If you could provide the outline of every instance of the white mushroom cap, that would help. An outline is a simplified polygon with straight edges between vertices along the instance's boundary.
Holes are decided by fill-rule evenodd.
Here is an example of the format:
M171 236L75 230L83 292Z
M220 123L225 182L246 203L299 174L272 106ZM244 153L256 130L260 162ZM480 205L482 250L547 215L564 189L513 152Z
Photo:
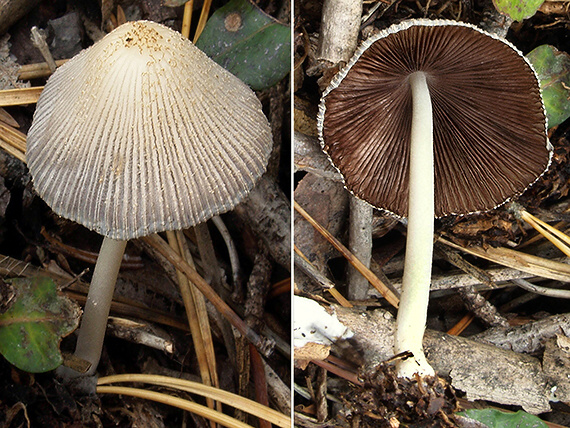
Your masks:
M177 32L154 22L138 21L124 24L59 68L48 81L38 103L33 122L28 134L27 161L37 192L56 213L111 238L126 240L160 231L180 229L192 226L233 208L250 190L265 170L272 144L271 131L258 99L250 88L213 61Z

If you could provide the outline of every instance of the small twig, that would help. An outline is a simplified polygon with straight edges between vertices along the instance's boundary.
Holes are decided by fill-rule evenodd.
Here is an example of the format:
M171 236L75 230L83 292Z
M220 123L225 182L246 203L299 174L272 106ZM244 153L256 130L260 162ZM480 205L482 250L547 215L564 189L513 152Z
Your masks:
M371 205L351 195L350 200L349 233L349 248L356 258L357 258L369 269L372 256L372 223L373 209ZM353 267L349 265L347 278L348 288L348 298L351 300L362 300L366 298L368 288L369 288L368 280Z
M263 361L268 387L268 393L271 399L271 401L280 411L286 415L290 415L291 411L291 389L277 374L266 361Z
M20 80L28 80L41 78L49 76L52 72L47 62L43 63L29 64L20 66L18 78ZM56 60L55 63L57 67L61 66L69 60L67 58L62 60Z
M31 39L32 43L40 52L47 63L51 73L55 72L57 66L47 44L45 32L39 29L35 25L31 29Z
M84 250L67 245L53 237L42 227L41 232L42 236L48 241L51 250L55 252L56 251L79 260L92 264L96 263L98 257L98 253ZM134 257L123 253L123 259L121 263L121 269L140 269L144 267L144 265L141 258L137 256Z
M318 59L330 62L332 64L336 64L342 61L347 62L353 54L357 46L363 6L362 0L350 0L334 1L328 0L323 3L322 14L321 29L317 54Z
M336 374L336 375L349 381L355 385L363 386L363 382L359 380L357 374L352 371L346 369L330 362L326 360L312 360L311 362L327 370L332 373Z
M264 315L267 296L270 286L270 281L272 270L272 264L269 260L265 251L260 251L255 257L254 264L247 283L247 294L245 302L245 316L247 323L257 330L263 326L263 316Z
M295 266L308 276L314 281L318 284L325 289L330 289L335 287L335 284L315 267L298 247L294 243L294 260Z
M516 285L530 292L550 297L559 298L570 299L570 290L549 288L535 285L523 279L513 279L512 282Z
M150 325L122 318L114 317L110 316L108 320L107 328L109 333L116 337L156 349L160 350L169 354L174 354L174 345L171 339L167 337L162 337L158 335Z
M323 422L327 419L328 413L327 390L327 370L319 367L316 374L316 387L315 394L316 402L315 402L317 410L316 411L317 419L319 422Z
M240 284L241 272L239 257L236 247L232 238L228 230L220 216L214 216L211 220L224 240L229 255L230 263L232 269L232 273L233 287L238 288Z
M471 311L488 326L508 326L507 320L498 312L497 308L476 291L473 285L469 285L456 290L470 311ZM495 288L495 284L486 272L469 263L457 254L439 245L439 251L445 259L457 267L463 270L467 273L474 276L483 283L491 288Z
M190 29L192 17L193 7L193 0L192 0L185 2L184 8L182 24L181 33L183 37L188 38L189 38L190 33Z
M494 306L471 286L457 289L458 293L467 307L472 312L487 325L493 327L500 326L504 327L508 326L508 320L500 314L495 306Z

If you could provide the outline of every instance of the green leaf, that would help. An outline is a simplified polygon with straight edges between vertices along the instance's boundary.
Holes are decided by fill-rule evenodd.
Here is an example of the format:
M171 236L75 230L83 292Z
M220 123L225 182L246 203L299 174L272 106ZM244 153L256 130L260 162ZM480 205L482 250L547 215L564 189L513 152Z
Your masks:
M547 428L547 424L539 418L523 411L519 411L515 413L508 413L493 409L470 409L458 414L478 421L491 428Z
M9 310L0 315L0 353L12 364L22 370L35 373L45 372L57 368L62 362L62 358L59 348L60 339L70 333L78 327L80 311L79 307L69 299L58 292L56 284L50 278L40 277L33 278L19 278L8 281L13 285L17 292L16 300Z
M549 45L541 45L529 53L527 57L535 69L539 77L542 94L548 119L548 126L551 127L557 126L570 116L570 56Z
M497 11L510 17L515 21L521 21L534 15L545 0L492 0Z
M259 90L272 86L285 77L290 70L290 28L280 23L266 14L248 0L232 0L213 14L208 21L205 28L196 44L199 48L215 61L254 89Z

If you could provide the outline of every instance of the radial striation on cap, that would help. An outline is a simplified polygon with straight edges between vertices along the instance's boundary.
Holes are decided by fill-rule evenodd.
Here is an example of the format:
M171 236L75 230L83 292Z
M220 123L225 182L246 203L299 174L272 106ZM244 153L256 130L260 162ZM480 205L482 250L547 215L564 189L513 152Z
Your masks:
M28 136L27 161L37 192L56 213L111 238L126 240L160 231L186 228L202 222L215 215L230 210L248 193L265 170L272 144L271 131L258 99L249 87L211 60L190 42L175 31L154 22L138 21L124 24L59 68L48 81L40 98Z
M358 197L377 207L401 216L407 216L408 200L409 147L411 124L411 91L407 79L412 72L421 71L426 73L433 107L434 143L435 213L437 217L453 214L464 214L493 208L523 191L539 177L549 165L552 150L546 135L546 119L537 77L531 66L515 47L470 25L451 21L415 20L391 27L366 41L346 67L335 78L324 94L319 113L319 132L323 147L344 178L346 187Z

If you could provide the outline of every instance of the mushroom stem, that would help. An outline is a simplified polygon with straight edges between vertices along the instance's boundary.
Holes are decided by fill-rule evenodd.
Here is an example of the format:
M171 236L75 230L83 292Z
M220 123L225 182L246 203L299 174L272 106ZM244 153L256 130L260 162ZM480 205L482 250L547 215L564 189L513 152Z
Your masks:
M397 318L395 340L395 354L410 350L414 356L398 363L397 372L400 377L411 378L417 373L421 375L434 375L434 371L427 361L423 351L422 342L426 324L432 264L434 224L434 170L432 106L425 72L415 72L408 77L412 93L412 120L410 150L409 181L409 205L406 250L401 298Z
M116 281L127 241L113 239L105 237L97 260L87 298L76 345L75 356L90 362L91 366L86 375L94 374L100 359L108 318Z

